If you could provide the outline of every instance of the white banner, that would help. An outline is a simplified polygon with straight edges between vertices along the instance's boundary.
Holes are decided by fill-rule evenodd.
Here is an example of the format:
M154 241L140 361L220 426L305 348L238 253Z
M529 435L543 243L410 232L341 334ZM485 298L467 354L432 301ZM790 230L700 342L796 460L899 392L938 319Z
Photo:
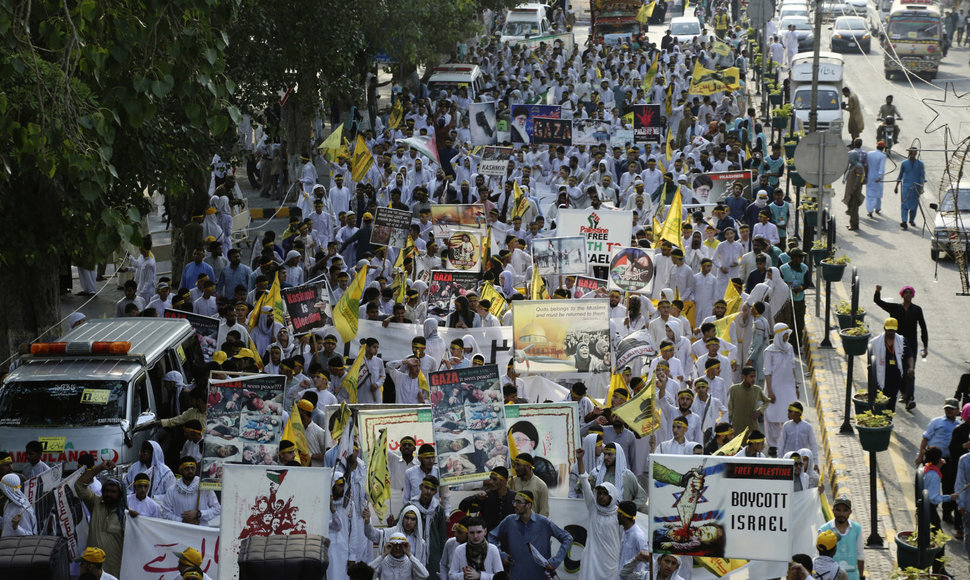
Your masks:
M501 327L486 327L466 329L439 327L438 332L446 346L454 339L470 335L474 338L480 352L485 358L486 364L498 364L501 375L505 375L506 366L512 355L512 326ZM417 336L423 336L422 325L390 323L385 329L380 321L359 320L358 339L373 337L380 341L379 355L386 362L402 359L412 355L411 340ZM347 351L351 357L355 355L359 346L352 345ZM338 352L343 352L342 347L338 344Z
M629 246L632 240L632 225L633 215L632 211L611 210L603 208L599 210L589 209L566 209L560 210L557 222L557 236L585 236L587 240L587 253L589 264L593 266L609 266L612 248Z
M696 556L789 561L794 526L791 518L794 469L791 461L734 457L687 456L653 454L650 459L649 492L651 544L654 552Z
M74 485L83 473L83 469L78 469L62 481L55 491L58 529L60 535L66 539L70 558L75 559L80 557L87 543L88 523L82 508L82 503L75 491Z
M203 557L202 569L209 577L217 578L219 574L218 554L220 546L220 532L218 528L194 525L143 516L133 518L126 514L126 522L121 573L120 577L126 580L163 580L173 577L178 571L178 557L174 554L190 547L199 551Z
M330 486L332 468L261 466L226 464L223 471L222 504L220 535L221 540L218 555L220 565L219 580L237 580L239 576L238 561L241 539L253 536L304 534L328 535L330 508Z

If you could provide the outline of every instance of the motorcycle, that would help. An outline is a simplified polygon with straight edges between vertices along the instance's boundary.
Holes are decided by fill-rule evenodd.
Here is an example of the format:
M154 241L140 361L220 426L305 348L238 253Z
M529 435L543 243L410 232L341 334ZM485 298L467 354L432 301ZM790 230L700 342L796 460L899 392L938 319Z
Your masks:
M877 129L876 136L877 142L882 140L885 144L885 152L887 156L891 156L891 151L894 143L898 142L898 138L900 130L899 126L895 122L896 119L892 116L888 116L883 119L877 119L881 122Z

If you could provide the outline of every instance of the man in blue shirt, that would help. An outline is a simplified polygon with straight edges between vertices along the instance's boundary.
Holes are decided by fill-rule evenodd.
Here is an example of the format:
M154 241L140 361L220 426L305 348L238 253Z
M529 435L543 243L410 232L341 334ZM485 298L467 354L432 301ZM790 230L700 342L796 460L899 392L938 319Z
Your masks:
M900 184L902 185L901 202L901 219L900 228L907 230L907 220L909 225L916 226L915 218L926 177L924 163L917 158L918 149L912 146L908 150L908 159L901 163L895 193L900 193Z
M833 501L832 508L834 518L825 524L819 529L820 533L830 529L839 536L834 558L840 567L847 572L850 580L860 580L864 572L864 544L862 536L862 526L857 522L849 519L852 512L852 502L847 496L840 496Z
M498 526L489 532L489 541L500 548L506 570L511 570L511 576L517 580L545 580L547 571L552 573L562 563L573 541L572 535L559 527L548 518L533 512L534 496L530 491L517 491L513 504L514 513L501 521ZM556 537L560 544L559 549L555 556L551 557L551 537ZM533 555L532 547L549 563L544 567L540 566Z
M252 271L248 266L241 264L241 252L236 248L228 250L228 255L229 265L221 270L217 283L217 293L223 297L233 297L236 286L241 285L246 286L249 290L249 284Z
M795 248L788 253L790 260L781 266L780 272L785 282L790 286L793 302L793 313L796 326L792 336L795 347L799 349L804 325L806 308L804 292L807 278L808 267L803 262L805 254L800 248Z
M949 458L949 445L954 428L960 424L959 416L959 401L954 398L946 398L943 408L945 415L931 419L923 435L919 451L915 461L916 466L923 464L925 452L928 447L934 446L940 448L944 458Z
M206 274L210 280L215 278L214 270L211 266L203 261L205 256L205 251L202 247L194 249L192 254L193 260L185 265L180 281L179 289L186 288L191 288L195 286L200 274Z

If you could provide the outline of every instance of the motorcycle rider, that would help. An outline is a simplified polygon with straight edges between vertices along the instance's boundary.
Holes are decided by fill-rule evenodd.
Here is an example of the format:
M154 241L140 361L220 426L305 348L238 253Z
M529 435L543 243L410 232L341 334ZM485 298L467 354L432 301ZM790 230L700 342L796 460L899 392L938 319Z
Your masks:
M889 149L889 140L885 138L887 131L890 131L892 136L891 143L898 143L898 139L900 131L899 127L895 122L894 116L890 115L883 119L883 123L877 127L877 141L887 141L887 149Z

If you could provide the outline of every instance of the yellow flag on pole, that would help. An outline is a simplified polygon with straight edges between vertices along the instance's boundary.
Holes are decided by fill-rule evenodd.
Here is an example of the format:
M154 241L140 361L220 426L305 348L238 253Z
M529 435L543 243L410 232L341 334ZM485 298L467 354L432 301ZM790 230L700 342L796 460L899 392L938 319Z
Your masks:
M653 86L654 80L659 70L658 57L659 53L656 53L650 66L643 77L641 84L641 88L646 92Z
M417 376L418 382L419 390L424 392L426 397L426 402L430 400L430 388L429 383L425 374L423 370L419 371L418 378Z
M304 427L300 418L299 410L296 402L294 402L286 424L283 431L281 438L285 440L291 441L296 445L298 457L302 466L310 466L311 455L307 441Z
M740 451L743 442L749 430L750 429L746 427L743 432L737 435L712 454L716 456L733 456Z
M253 310L250 314L249 318L247 322L250 330L254 329L259 320L261 309L265 306L273 307L273 315L274 321L281 324L285 324L285 305L281 296L279 278L278 276L274 276L273 282L268 292L263 294L257 301Z
M364 358L365 345L361 345L357 356L354 362L343 378L341 385L348 393L350 403L354 404L358 403L358 388L359 376Z
M518 182L513 182L514 202L512 213L512 219L517 217L521 218L529 207L527 199Z
M660 427L661 417L656 395L656 381L653 377L645 388L624 404L612 409L612 415L621 418L630 429L641 437L651 434Z
M334 324L345 343L351 340L357 335L358 328L360 300L365 285L368 266L364 265L333 308L333 314Z
M534 265L533 268L533 273L530 288L530 300L536 300L549 299L550 297L543 279L539 273L538 267Z
M389 128L396 129L400 126L403 120L403 108L402 101L399 97L393 107L390 115L388 121Z
M733 282L729 282L725 292L724 299L727 304L726 316L732 314L739 312L742 300L741 296L738 291L738 290Z
M493 315L500 319L505 312L507 306L507 302L504 297L495 290L493 285L487 281L483 281L480 293L480 300L489 300L491 305L489 311Z
M381 429L379 437L375 447L371 451L371 455L368 459L367 472L367 486L371 502L379 519L383 520L387 515L391 493L390 480L388 466L388 454L387 429Z
M358 135L356 140L352 157L352 178L358 182L364 178L374 162L374 159L362 136Z
M335 128L332 132L321 144L318 148L326 158L332 162L336 160L341 149L343 140L342 141L343 123Z
M519 453L517 446L514 440L512 433L510 429L507 436L508 445L511 461L513 465Z
M661 240L666 240L675 246L679 247L683 247L682 230L683 215L682 202L682 197L679 185L678 187L659 235L655 232L655 242L658 248Z

